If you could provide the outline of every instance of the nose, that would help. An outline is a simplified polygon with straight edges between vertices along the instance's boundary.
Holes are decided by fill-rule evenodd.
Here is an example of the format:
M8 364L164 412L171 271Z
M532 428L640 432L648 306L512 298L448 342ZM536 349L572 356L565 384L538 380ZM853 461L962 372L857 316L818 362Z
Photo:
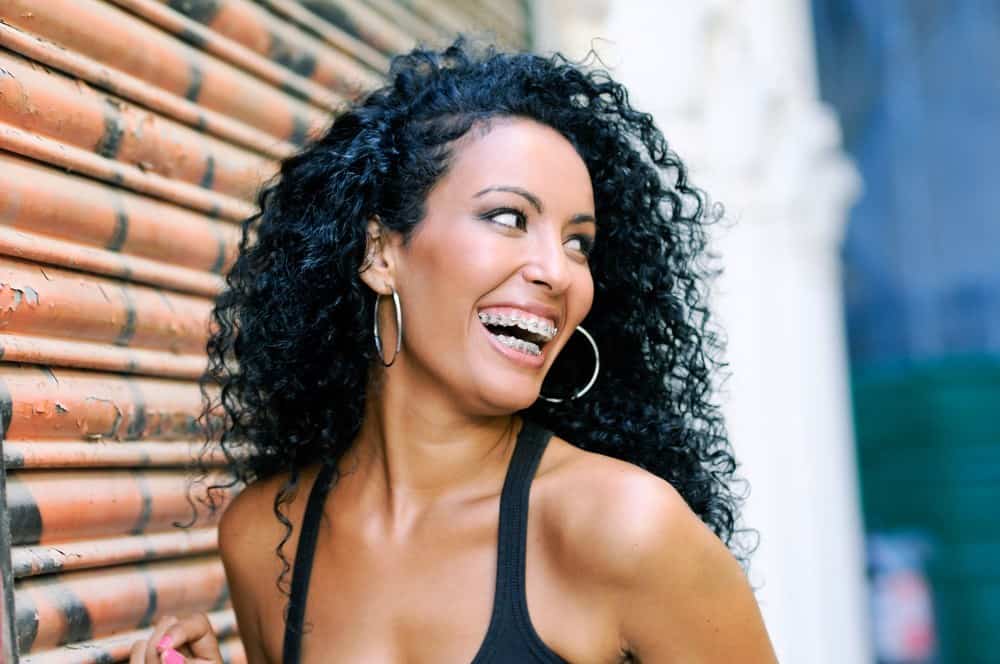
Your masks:
M523 268L522 273L525 279L531 283L546 286L552 294L560 294L568 288L571 282L571 267L559 234L543 233L538 233L530 244L529 254Z

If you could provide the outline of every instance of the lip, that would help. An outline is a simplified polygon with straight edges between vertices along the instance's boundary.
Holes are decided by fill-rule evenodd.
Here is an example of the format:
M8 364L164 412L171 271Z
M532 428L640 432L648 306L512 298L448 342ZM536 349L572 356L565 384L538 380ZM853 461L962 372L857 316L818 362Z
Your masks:
M552 321L557 329L561 328L561 313L559 309L555 307L539 303L529 302L499 302L485 305L478 310L480 311L491 308L500 307L519 309L525 311L539 317Z
M545 363L548 344L546 344L540 348L540 354L536 356L517 351L504 345L480 322L479 326L482 330L488 341L501 355L518 365L528 368L536 369L542 367ZM512 305L496 305L499 306L514 306Z

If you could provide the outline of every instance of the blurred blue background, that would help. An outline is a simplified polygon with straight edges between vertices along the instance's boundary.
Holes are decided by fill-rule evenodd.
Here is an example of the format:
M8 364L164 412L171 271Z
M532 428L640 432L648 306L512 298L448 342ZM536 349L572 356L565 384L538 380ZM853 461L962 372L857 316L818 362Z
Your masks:
M845 146L861 172L865 189L851 213L843 250L844 286L852 394L865 527L868 538L876 652L881 662L1000 662L1000 531L996 509L1000 502L1000 357L1000 189L993 181L1000 169L1000 3L975 0L811 0L822 97L840 114ZM927 616L912 604L920 593L913 583L881 583L914 570L926 576L932 601L930 635L920 632ZM885 556L886 545L913 555Z

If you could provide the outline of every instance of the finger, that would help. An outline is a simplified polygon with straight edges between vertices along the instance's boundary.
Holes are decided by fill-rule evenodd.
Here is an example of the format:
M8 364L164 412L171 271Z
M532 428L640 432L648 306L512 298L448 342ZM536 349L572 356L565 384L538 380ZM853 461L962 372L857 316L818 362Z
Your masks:
M132 645L130 649L128 662L131 664L144 664L145 660L145 655L147 644L147 640L137 640Z
M171 615L162 617L154 624L152 632L147 642L143 660L144 664L160 664L160 658L157 646L168 629L178 622L178 618Z
M215 662L221 661L221 656L217 638L206 614L202 613L196 613L185 617L172 626L164 633L164 637L171 640L171 647L176 649L182 646L189 648L193 657L205 659Z

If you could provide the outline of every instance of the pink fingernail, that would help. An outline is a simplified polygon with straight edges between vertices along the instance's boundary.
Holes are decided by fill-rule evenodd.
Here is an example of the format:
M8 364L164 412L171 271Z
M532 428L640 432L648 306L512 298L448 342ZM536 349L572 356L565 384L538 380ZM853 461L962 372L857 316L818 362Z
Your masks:
M170 648L173 642L173 638L168 635L164 635L157 644L156 647L158 651Z
M164 655L164 664L184 664L185 658L177 651L172 649L168 649Z

